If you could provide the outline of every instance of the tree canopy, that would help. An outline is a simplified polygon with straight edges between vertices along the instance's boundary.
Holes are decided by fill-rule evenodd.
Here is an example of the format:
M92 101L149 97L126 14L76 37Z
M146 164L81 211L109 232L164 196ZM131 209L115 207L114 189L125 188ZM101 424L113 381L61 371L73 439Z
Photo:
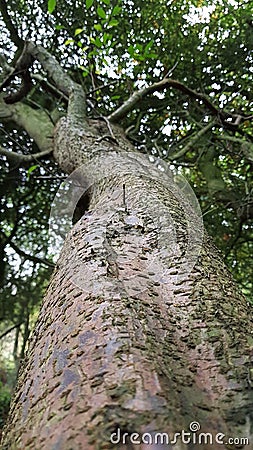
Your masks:
M0 103L1 215L1 279L0 312L2 333L14 325L17 333L13 351L17 359L22 355L34 316L53 266L52 249L48 248L48 221L53 198L64 175L50 155L50 130L45 143L40 143L10 119L13 98L21 92L20 84L25 84L24 71L12 73L26 40L41 44L60 61L62 67L86 90L89 117L109 116L112 122L120 119L128 138L140 151L149 154L152 161L164 160L172 170L185 176L193 187L203 212L205 225L224 255L227 264L250 301L252 296L253 204L252 169L253 162L252 99L253 58L252 53L253 42L252 1L196 1L141 1L92 0L68 2L52 0L41 2L1 1L1 53L0 58L2 90ZM65 114L67 104L66 97L45 77L41 65L37 62L28 68L30 85L21 103L36 116L36 111L43 112L53 127L59 117ZM5 84L6 78L12 76L11 83ZM16 347L21 335L21 347Z

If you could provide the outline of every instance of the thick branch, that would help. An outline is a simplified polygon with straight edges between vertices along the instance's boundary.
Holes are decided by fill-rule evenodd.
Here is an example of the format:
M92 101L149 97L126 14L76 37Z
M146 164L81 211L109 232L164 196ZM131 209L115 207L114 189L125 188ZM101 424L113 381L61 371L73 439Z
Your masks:
M49 78L53 81L59 91L69 98L68 111L68 115L72 120L76 120L79 122L85 121L86 113L86 101L85 94L81 86L74 82L61 67L55 58L40 45L37 46L30 41L28 44L28 50L33 57L35 59L40 62L44 69L47 73Z
M68 97L69 97L75 87L75 83L72 80L62 68L54 57L46 50L42 46L29 42L27 46L27 50L33 57L35 59L40 62L43 68L47 73L48 77L54 82L58 89Z
M133 110L138 103L142 99L149 94L151 94L157 91L162 91L168 87L172 87L195 99L203 102L203 103L211 113L219 118L223 124L229 129L235 130L242 121L247 120L252 118L252 116L248 117L230 113L224 112L218 109L209 99L206 95L193 90L189 88L182 83L177 80L169 78L165 78L159 82L158 82L134 92L124 104L122 105L107 118L112 122L117 122L126 116L129 112ZM233 119L233 122L226 120L229 119Z
M54 125L50 119L47 113L39 109L35 110L29 106L19 102L13 105L7 105L4 101L0 102L0 119L4 122L14 122L16 125L25 129L29 135L36 143L40 151L40 156L42 156L41 153L46 154L53 150L53 133Z
M52 80L56 88L57 96L62 95L65 99L68 98L68 118L81 124L85 125L86 111L86 100L84 91L82 87L73 81L63 69L54 57L40 45L36 46L33 42L26 42L25 51L20 61L24 61L24 56L31 57L41 63L48 76L49 80ZM9 82L17 73L17 67L7 78L2 84L1 88L7 86ZM23 93L22 91L20 96L20 91L18 92L16 98L10 102L19 101L26 94L25 89ZM24 87L28 88L28 83L25 83ZM55 87L50 83L51 89Z

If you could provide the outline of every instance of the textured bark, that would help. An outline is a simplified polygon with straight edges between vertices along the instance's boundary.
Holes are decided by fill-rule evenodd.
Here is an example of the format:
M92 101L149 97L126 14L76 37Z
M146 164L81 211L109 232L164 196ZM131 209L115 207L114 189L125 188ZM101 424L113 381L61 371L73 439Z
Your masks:
M199 422L202 432L225 433L224 443L230 437L251 437L253 398L249 383L252 343L250 308L237 289L220 256L208 237L204 236L203 246L192 271L187 270L196 259L199 242L185 260L191 231L195 239L201 231L197 227L198 221L187 216L187 200L181 202L175 191L173 179L155 168L145 157L134 152L118 127L113 128L113 139L109 136L107 124L103 121L90 121L81 125L64 117L56 128L54 157L68 174L82 165L77 177L89 188L90 208L69 233L48 291L22 367L3 442L3 449L64 450L115 448L109 437L120 428L122 433L147 433L166 432L172 439L175 432L188 431L190 422ZM119 448L173 448L177 450L193 449L240 448L232 445L182 443L179 438L176 445L114 444Z

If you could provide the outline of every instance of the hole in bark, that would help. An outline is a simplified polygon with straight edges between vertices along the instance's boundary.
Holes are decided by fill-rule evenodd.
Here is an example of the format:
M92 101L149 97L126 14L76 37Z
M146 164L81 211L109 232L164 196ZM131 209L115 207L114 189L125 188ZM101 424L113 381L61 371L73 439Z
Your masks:
M86 191L80 198L78 201L73 215L72 222L73 225L80 220L83 215L87 212L89 208L90 198L90 192L88 191Z

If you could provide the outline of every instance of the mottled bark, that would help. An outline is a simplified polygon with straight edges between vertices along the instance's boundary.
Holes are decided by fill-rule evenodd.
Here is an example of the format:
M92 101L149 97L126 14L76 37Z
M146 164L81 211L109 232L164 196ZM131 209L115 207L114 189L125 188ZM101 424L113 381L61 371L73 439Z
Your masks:
M251 437L253 397L250 387L250 368L252 349L252 335L250 309L236 287L209 238L205 235L199 256L201 232L197 216L187 206L187 199L180 199L172 178L154 167L145 157L134 152L118 127L114 127L112 137L105 121L95 121L77 125L76 121L62 119L56 129L54 156L65 171L69 173L81 166L78 176L85 189L89 186L90 204L89 209L69 233L48 291L21 370L17 388L3 442L3 449L64 450L115 448L109 437L120 428L121 434L166 432L172 439L174 432L189 431L190 422L199 422L202 432L212 433L214 440L217 433L225 433L224 443L184 443L178 438L177 445L122 444L122 440L114 446L121 448L221 449L238 447L225 445L229 437ZM192 247L189 236L195 241Z

